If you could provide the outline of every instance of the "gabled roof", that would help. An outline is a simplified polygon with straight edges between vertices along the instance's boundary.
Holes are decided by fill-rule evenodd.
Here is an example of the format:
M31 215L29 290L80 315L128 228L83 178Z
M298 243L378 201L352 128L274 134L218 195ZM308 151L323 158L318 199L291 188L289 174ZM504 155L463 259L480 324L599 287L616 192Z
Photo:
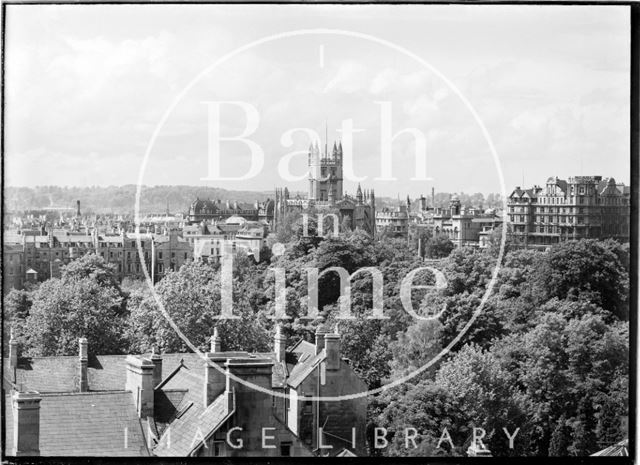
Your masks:
M83 393L48 395L43 395L40 404L40 434L39 447L41 456L132 456L149 455L140 421L136 411L133 395L128 391L103 393ZM11 454L13 445L13 415L11 395L7 395L5 400L6 404L6 452Z
M315 345L303 339L301 339L286 351L299 355L303 354L307 354L311 356L315 355Z
M326 353L323 349L319 354L306 358L300 360L293 368L287 381L288 385L295 388L303 381L307 378L307 377L320 363L326 359Z
M185 389L185 394L177 408L177 412L182 413L170 422L170 430L166 431L159 440L157 445L153 449L153 453L158 456L188 456L201 446L203 440L207 438L217 430L235 410L233 402L225 393L218 396L206 409L203 402L204 376L186 368L182 368L160 389L165 392L174 389Z

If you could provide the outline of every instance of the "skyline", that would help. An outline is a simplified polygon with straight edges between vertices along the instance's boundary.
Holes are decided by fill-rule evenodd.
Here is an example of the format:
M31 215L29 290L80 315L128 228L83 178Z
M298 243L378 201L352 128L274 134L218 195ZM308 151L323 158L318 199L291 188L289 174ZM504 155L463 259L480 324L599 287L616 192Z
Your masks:
M329 28L360 32L400 45L424 59L449 79L472 104L492 137L503 169L507 196L515 186L542 185L550 176L603 175L629 185L629 10L616 7L507 6L269 5L270 17L261 14L265 6L205 5L31 6L7 6L4 182L11 186L61 185L82 187L135 184L143 154L157 123L175 96L201 70L235 48L271 34L303 28ZM366 132L354 134L354 172L368 178L360 183L384 197L427 195L431 191L500 193L497 173L478 127L450 87L435 75L389 49L361 40L316 35L268 43L235 57L197 84L169 117L152 152L143 181L146 185L196 185L234 190L266 191L286 186L295 191L306 191L306 181L289 182L276 174L277 161L293 150L305 150L309 141L299 134L293 137L291 148L282 145L282 135L292 128L307 127L323 135L326 121L330 139L338 139L339 121L350 118ZM207 163L207 123L202 100L234 100L252 103L262 116L255 138L265 151L265 168L251 181L206 182L201 179ZM394 110L394 131L415 126L426 134L428 170L433 181L409 181L414 158L409 136L400 136L393 146L395 182L371 180L380 172L378 101L390 101ZM246 172L247 154L232 150L226 152L239 158L222 166ZM229 134L238 134L245 124L236 113L223 123ZM304 172L304 157L299 157L290 170L299 175ZM354 192L357 182L345 182L345 191Z

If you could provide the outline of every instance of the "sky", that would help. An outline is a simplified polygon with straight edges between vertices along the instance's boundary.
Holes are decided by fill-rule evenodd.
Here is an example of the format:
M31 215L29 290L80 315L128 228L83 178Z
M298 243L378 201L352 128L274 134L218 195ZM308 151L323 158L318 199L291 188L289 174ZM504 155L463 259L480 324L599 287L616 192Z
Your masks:
M353 175L345 181L345 190L353 194L358 182L384 196L414 197L431 192L502 192L499 169L503 172L507 194L516 186L542 185L549 176L603 175L629 183L629 87L630 59L629 8L625 6L445 5L7 5L5 38L5 183L10 186L62 185L79 186L136 184L140 177L145 185L197 185L246 190L269 190L276 186L306 191L307 147L317 137L320 146L347 137L338 131L349 119L358 131L352 134ZM219 146L220 172L216 177L211 158ZM238 51L239 47L276 35L283 35ZM244 141L224 140L216 145L216 130L222 139L245 136ZM391 153L391 173L386 169L384 153ZM385 143L385 128L397 137ZM496 152L496 158L479 121L484 126ZM289 31L308 31L284 37Z

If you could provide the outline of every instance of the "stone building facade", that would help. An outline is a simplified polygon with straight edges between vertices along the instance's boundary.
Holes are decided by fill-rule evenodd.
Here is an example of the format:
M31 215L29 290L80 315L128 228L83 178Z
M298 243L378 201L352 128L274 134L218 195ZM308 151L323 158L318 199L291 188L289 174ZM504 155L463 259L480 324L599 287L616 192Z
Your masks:
M257 200L252 204L237 202L214 200L205 200L197 198L190 204L187 220L189 224L200 223L203 221L212 222L223 222L233 217L241 217L248 221L265 221L268 225L272 223L274 216L274 200L268 199L263 202Z
M363 230L374 236L376 232L376 218L375 195L374 191L363 190L359 184L355 196L346 195L343 190L343 153L341 143L333 145L333 149L330 153L326 147L322 154L317 143L309 146L308 159L309 172L308 187L308 194L306 198L300 196L292 197L289 192L288 188L278 188L275 193L274 230L283 224L287 215L293 212L306 213L313 212L319 214L335 214L338 218L340 225L347 225L351 230L359 229Z
M453 243L457 247L465 246L482 247L487 244L481 239L486 238L487 234L501 223L500 219L495 214L492 210L487 210L486 212L479 208L466 208L462 206L458 195L453 195L450 200L448 208L436 208L432 217L433 231L434 235L446 235Z
M516 245L524 247L544 247L564 241L591 238L612 238L624 241L629 241L630 195L630 187L616 183L615 178L604 178L600 176L576 176L563 180L553 176L548 179L544 188L539 186L524 190L519 186L509 195L508 208L511 235Z
M28 272L37 274L37 281L43 281L53 277L59 277L61 267L88 253L94 253L102 257L106 263L113 264L116 277L120 280L125 278L144 279L144 266L155 283L169 271L177 270L185 263L193 259L193 247L187 240L183 239L178 229L166 228L161 234L143 233L139 235L122 231L118 234L99 234L96 230L86 233L41 228L38 232L12 232L5 235L4 247L6 251L11 251L11 256L21 254L22 283L15 276L12 282L21 286ZM136 243L139 236L145 260L141 260ZM20 258L11 258L16 265Z

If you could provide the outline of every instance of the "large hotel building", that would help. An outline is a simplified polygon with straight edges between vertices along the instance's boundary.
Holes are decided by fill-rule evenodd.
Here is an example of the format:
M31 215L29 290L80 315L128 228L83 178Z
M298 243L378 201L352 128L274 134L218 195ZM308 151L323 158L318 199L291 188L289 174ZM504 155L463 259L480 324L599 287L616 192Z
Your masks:
M525 247L545 247L562 241L589 238L613 238L624 241L629 241L630 187L616 183L615 179L598 176L577 176L563 180L553 176L547 180L545 188L538 186L528 189L522 189L518 186L510 195L508 201L508 212L512 238L516 244Z

